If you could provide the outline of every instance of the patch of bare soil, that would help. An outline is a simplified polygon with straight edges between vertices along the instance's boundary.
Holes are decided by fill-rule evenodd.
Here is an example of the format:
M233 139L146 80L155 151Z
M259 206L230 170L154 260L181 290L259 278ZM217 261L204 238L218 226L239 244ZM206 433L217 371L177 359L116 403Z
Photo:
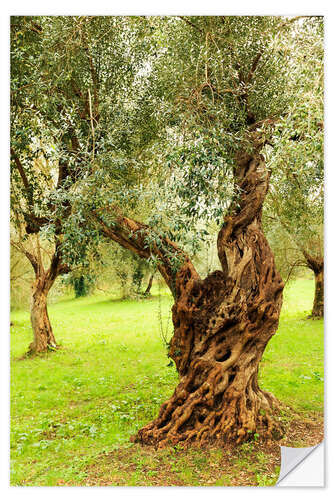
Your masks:
M180 447L156 450L151 447L142 447L138 444L127 446L99 456L86 467L86 479L79 484L93 486L231 486L274 486L279 475L280 461L280 445L295 447L308 447L320 443L324 436L323 419L322 415L314 414L305 416L294 414L287 416L284 423L285 429L285 436L281 441L261 442L249 442L237 447L229 446L220 447L212 446L204 449L192 448L185 450Z

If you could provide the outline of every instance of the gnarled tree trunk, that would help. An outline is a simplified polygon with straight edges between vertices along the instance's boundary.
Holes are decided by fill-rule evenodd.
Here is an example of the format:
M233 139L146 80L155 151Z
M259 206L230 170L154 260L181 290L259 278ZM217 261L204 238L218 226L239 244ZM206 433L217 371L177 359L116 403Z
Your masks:
M241 193L239 203L231 206L218 237L217 246L222 269L214 272L202 280L187 257L183 255L182 264L174 275L167 257L172 250L180 252L174 244L165 238L163 250L161 246L149 249L160 257L159 269L172 291L175 299L172 311L174 333L170 346L169 355L175 362L180 378L179 384L170 399L161 406L158 417L139 431L133 439L144 444L151 444L160 447L180 442L186 445L192 442L203 443L216 440L240 443L257 433L264 438L278 437L281 430L271 414L276 399L258 386L258 367L267 343L277 330L282 300L283 282L275 266L272 252L263 233L261 221L263 203L268 189L269 177L264 160L258 149L251 154L244 152L238 155L234 172L235 182ZM148 255L143 236L148 227L120 216L110 229L102 222L104 234L143 257Z
M53 350L57 348L57 344L53 333L47 310L47 299L48 293L53 283L45 277L39 276L35 281L32 287L31 305L30 314L34 338L33 342L29 345L29 353L32 354L45 352L49 350Z
M60 253L60 243L57 241L51 260L49 267L45 271L39 250L37 257L29 252L25 251L26 256L30 261L33 267L35 274L35 280L32 287L30 315L34 338L28 349L28 355L46 352L50 350L55 350L58 346L55 339L49 318L47 308L47 300L48 294L56 279L61 274L69 273L69 267L61 262Z
M246 154L238 155L235 177L241 192L240 207L232 209L232 215L227 217L218 237L218 251L223 271L215 271L202 281L189 263L178 273L176 287L176 299L173 309L174 332L169 354L176 364L180 377L180 382L171 398L162 405L158 417L138 432L135 440L160 447L181 442L187 444L193 441L203 443L215 440L241 442L256 433L265 438L277 437L281 431L270 414L274 400L272 396L258 387L258 366L267 343L277 330L282 300L283 282L275 266L272 252L263 233L261 222L262 205L267 192L269 176L262 156L258 153L252 155Z

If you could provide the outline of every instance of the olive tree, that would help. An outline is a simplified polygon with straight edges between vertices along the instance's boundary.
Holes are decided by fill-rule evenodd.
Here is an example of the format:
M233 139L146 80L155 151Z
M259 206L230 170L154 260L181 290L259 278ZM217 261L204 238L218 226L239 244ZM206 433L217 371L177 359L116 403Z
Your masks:
M194 441L201 443L213 440L240 442L258 433L263 439L281 436L281 425L273 418L274 396L259 387L258 380L259 363L267 344L277 330L282 301L283 282L274 262L274 257L263 231L262 208L268 191L271 172L267 165L268 148L276 126L292 109L294 96L290 91L289 81L296 70L294 61L285 50L288 44L297 44L297 32L303 32L301 44L321 20L309 18L300 23L295 18L245 17L196 17L151 19L153 39L157 42L156 62L151 62L151 72L170 84L165 98L172 100L174 119L169 121L170 149L165 156L164 167L160 169L161 185L160 193L172 192L168 205L160 215L161 195L157 197L156 214L145 221L138 221L121 207L109 203L107 182L103 188L103 196L96 197L90 208L91 216L105 236L145 259L154 259L174 298L172 313L174 331L169 348L169 356L174 360L180 379L174 393L162 406L156 419L138 431L135 440L160 447L181 442L186 445ZM179 245L179 234L194 227L201 220L213 220L218 224L216 243L221 268L204 277L200 276L184 246Z
M35 278L32 289L31 317L34 339L29 349L29 353L42 352L57 347L47 311L47 296L57 277L85 262L89 245L94 245L98 237L97 231L87 228L77 206L83 188L78 184L95 172L97 164L104 165L113 159L113 171L109 172L115 185L122 180L129 185L137 175L137 164L129 163L126 154L132 148L138 150L154 131L152 126L145 129L145 124L149 122L148 116L139 115L131 99L135 90L135 79L138 73L145 43L136 24L131 18L101 17L18 17L11 17L11 218L15 229L12 245L26 256L34 269ZM135 135L134 124L136 120L142 122L140 133ZM135 52L129 50L130 44L137 47ZM141 182L145 173L143 168L140 173ZM142 92L137 99L144 99Z
M295 26L307 37L321 20L309 17L299 24L298 19L263 16L175 17L121 18L124 27L116 40L114 25L120 18L42 18L40 22L52 42L42 48L46 65L50 64L50 94L39 85L40 96L52 102L46 128L61 135L61 128L69 119L67 133L74 133L77 141L69 136L70 153L74 155L75 186L64 197L71 208L70 214L62 218L63 236L61 250L68 264L78 259L86 241L103 236L156 266L173 295L172 317L174 329L168 352L179 372L179 383L173 394L161 407L157 418L138 431L135 440L160 447L181 442L187 445L193 442L202 444L211 440L241 442L258 433L263 439L281 436L280 422L274 418L275 397L258 386L259 364L267 344L277 330L282 301L283 282L274 262L274 257L263 231L262 212L268 190L271 172L267 165L268 147L278 123L292 110L293 98L289 83L298 67L285 51L288 44L297 44ZM213 222L216 227L216 246L220 267L206 276L199 275L193 258L208 230L204 226ZM58 50L64 45L63 56L52 58L54 47ZM127 61L122 66L113 62L122 57ZM57 227L54 217L46 227ZM119 58L111 57L116 50Z

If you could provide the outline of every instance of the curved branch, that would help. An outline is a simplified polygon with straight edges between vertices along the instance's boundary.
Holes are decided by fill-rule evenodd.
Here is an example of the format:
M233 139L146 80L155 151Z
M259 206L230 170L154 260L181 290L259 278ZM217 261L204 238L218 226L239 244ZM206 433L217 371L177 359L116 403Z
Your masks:
M323 270L324 262L324 261L323 257L316 257L312 255L311 255L303 248L301 249L302 253L306 261L307 265L313 272L317 274Z
M109 226L100 215L93 213L93 217L100 227L102 234L106 237L111 239L142 258L148 259L154 255L157 259L157 267L162 275L175 298L180 296L184 282L193 284L202 280L195 269L187 254L168 238L159 236L153 229L146 225L119 214L113 222Z

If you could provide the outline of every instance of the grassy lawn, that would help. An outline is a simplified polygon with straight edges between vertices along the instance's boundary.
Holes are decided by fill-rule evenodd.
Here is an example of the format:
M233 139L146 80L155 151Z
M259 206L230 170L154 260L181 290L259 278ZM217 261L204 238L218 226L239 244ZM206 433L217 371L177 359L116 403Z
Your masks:
M160 405L172 392L178 379L174 366L169 366L160 331L160 325L171 334L170 296L164 291L159 299L156 288L153 297L144 301L123 301L99 295L78 299L63 299L49 307L49 313L57 341L63 345L62 349L43 357L20 360L32 338L28 312L14 311L10 317L14 324L11 328L11 485L18 485L227 485L240 484L269 485L275 483L279 470L278 445L264 446L259 443L247 443L237 449L195 449L185 452L179 447L157 451L129 443L129 437L157 414ZM279 329L265 351L260 373L261 385L292 409L292 413L285 409L280 415L286 424L289 446L309 446L320 441L323 404L323 321L305 319L311 310L314 288L313 280L300 279L286 289Z

